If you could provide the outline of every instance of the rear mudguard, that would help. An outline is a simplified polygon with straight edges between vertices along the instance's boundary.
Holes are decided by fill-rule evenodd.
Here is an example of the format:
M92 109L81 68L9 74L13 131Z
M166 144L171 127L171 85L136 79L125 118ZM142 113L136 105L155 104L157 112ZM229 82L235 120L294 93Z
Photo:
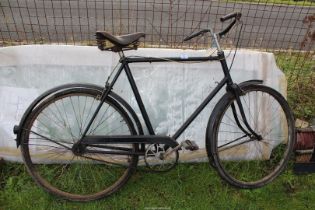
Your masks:
M66 84L54 88L49 90L45 92L41 95L36 98L30 105L25 112L22 117L19 124L14 126L13 131L17 136L16 141L17 146L18 148L21 142L21 131L27 118L37 105L44 99L54 93L68 89L77 88L84 88L96 90L102 93L104 88L96 85L90 84ZM138 135L144 135L143 131L142 126L136 114L129 104L123 99L119 96L113 92L111 91L109 95L109 97L110 97L121 105L129 115L136 127L138 132Z

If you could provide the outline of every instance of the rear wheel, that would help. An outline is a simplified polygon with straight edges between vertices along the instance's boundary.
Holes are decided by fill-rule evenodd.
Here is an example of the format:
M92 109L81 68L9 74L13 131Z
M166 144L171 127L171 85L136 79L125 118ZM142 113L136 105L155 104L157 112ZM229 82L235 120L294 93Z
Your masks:
M294 121L292 113L285 99L276 91L268 87L260 85L249 85L241 89L244 91L244 95L240 97L243 108L248 122L251 128L259 135L261 135L262 139L258 139L249 132L243 121L235 98L232 94L228 93L221 99L215 108L208 124L207 139L207 149L208 155L214 162L221 177L229 183L234 186L242 188L255 188L260 187L270 182L282 172L286 165L292 152L295 140ZM233 113L233 103L237 111Z
M127 181L137 166L138 156L131 154L118 155L106 154L106 152L126 151L131 153L138 150L138 144L129 144L95 145L85 147L91 152L77 152L73 146L81 137L85 127L91 118L96 108L100 102L100 91L84 88L73 88L56 93L42 101L32 112L26 120L22 129L21 142L21 151L28 171L36 182L39 185L49 192L66 199L80 201L86 201L98 199L111 194L123 186ZM108 97L103 104L101 109L90 128L87 135L136 135L136 131L128 115L120 105L113 98Z

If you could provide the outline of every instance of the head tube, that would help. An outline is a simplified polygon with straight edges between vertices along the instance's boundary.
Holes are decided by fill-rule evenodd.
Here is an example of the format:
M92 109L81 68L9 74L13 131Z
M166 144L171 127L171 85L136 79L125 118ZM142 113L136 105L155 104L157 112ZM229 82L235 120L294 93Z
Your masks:
M219 43L217 36L217 34L213 32L213 29L212 28L208 29L210 30L210 32L212 39L211 45L212 45L211 47L215 48L219 51L223 51L222 50Z

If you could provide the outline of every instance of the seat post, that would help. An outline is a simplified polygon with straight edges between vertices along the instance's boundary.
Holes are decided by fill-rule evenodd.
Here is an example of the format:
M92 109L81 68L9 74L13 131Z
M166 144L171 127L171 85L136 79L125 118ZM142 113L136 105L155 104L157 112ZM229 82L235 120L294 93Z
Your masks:
M124 58L125 56L124 57L124 53L121 49L121 51L118 51L118 53L120 57L120 58Z

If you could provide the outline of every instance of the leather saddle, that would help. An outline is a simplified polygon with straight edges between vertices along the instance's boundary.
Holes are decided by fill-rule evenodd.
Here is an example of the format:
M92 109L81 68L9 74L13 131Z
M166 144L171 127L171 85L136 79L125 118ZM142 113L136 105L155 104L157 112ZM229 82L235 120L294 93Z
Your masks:
M137 49L137 48L139 44L139 40L141 37L145 37L145 33L140 32L124 35L119 36L115 36L105 31L97 31L96 33L96 37L98 48L101 50L107 50L115 52L123 51L124 50ZM106 46L106 41L107 39L110 43L111 41L112 46Z

